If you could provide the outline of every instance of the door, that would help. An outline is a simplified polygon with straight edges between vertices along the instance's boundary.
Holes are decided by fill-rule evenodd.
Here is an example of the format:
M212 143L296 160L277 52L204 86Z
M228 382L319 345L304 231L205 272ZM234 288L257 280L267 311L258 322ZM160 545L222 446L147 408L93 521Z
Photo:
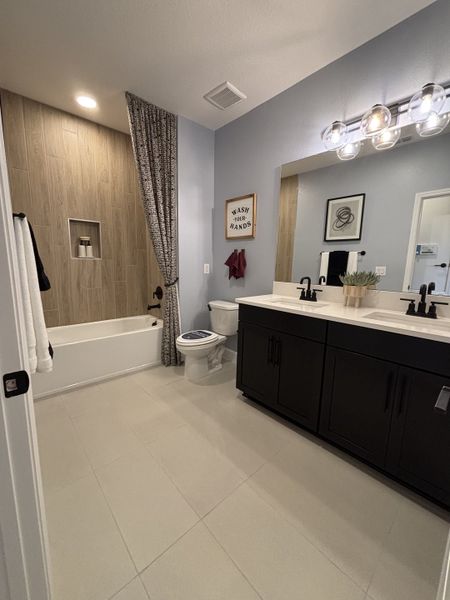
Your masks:
M6 397L2 377L8 373L27 370L26 344L23 336L24 326L19 287L15 278L17 263L13 240L12 211L10 199L0 113L0 334L0 537L0 598L7 600L49 600L51 596L50 590L46 532L36 437L32 394L28 393Z
M447 410L436 410L435 407L438 397L445 386L450 387L450 379L406 368L400 368L399 390L394 411L388 458L388 469L395 476L440 500L450 505L450 403ZM445 388L442 396L445 400Z
M377 466L383 466L385 461L398 367L388 362L347 351L331 348L327 350L320 426L320 433L328 439Z
M260 326L247 323L240 322L239 326L238 353L239 358L237 376L237 387L250 397L272 408L276 408L278 373L278 368L275 362L275 332Z
M285 334L278 334L275 349L275 362L279 367L278 407L280 411L294 419L300 424L317 433L321 393L324 356L324 344Z

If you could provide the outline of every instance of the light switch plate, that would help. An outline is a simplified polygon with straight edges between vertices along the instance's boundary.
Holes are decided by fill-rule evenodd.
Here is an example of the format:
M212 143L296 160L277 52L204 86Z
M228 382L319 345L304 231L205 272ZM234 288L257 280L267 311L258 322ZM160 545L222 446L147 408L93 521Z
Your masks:
M210 272L210 265L207 263L205 263L204 266L204 274L209 274Z
M375 273L380 276L385 276L386 274L386 266L376 266L375 269Z

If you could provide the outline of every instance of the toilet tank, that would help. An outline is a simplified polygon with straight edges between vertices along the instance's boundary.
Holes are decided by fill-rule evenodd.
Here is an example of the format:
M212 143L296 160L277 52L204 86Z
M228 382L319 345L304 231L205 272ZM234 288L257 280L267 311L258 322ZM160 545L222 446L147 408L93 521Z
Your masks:
M236 335L238 328L238 304L231 302L219 300L215 300L208 303L210 311L211 330L216 333L227 336Z

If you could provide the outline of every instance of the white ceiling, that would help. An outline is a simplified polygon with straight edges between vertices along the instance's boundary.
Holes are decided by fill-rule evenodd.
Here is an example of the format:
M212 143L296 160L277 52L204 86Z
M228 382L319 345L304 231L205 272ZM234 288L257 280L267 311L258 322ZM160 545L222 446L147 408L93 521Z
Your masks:
M128 130L123 91L128 90L158 105L214 129L226 124L428 5L431 0L133 0L0 0L0 86L123 131ZM203 98L204 93L228 79L247 95L247 100L225 111L210 106ZM80 92L97 97L99 106L93 113L79 107L73 99Z

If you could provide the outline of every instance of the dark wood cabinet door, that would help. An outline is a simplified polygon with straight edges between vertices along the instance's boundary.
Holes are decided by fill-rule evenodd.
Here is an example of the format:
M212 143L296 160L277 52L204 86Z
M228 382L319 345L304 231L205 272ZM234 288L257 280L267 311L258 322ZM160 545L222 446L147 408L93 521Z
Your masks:
M329 348L327 352L320 424L320 433L328 439L377 466L383 467L385 462L398 368L395 364L347 351Z
M321 394L324 357L324 344L293 336L283 334L277 336L274 359L279 368L278 409L302 425L317 433L318 427L318 422Z
M435 405L442 388L450 385L450 379L406 368L401 368L396 403L394 410L388 457L388 470L397 477L450 506L450 408L445 412L435 410Z
M237 387L250 397L272 408L276 408L278 380L278 368L275 364L274 357L276 335L274 331L260 326L241 322L239 325L238 344Z

